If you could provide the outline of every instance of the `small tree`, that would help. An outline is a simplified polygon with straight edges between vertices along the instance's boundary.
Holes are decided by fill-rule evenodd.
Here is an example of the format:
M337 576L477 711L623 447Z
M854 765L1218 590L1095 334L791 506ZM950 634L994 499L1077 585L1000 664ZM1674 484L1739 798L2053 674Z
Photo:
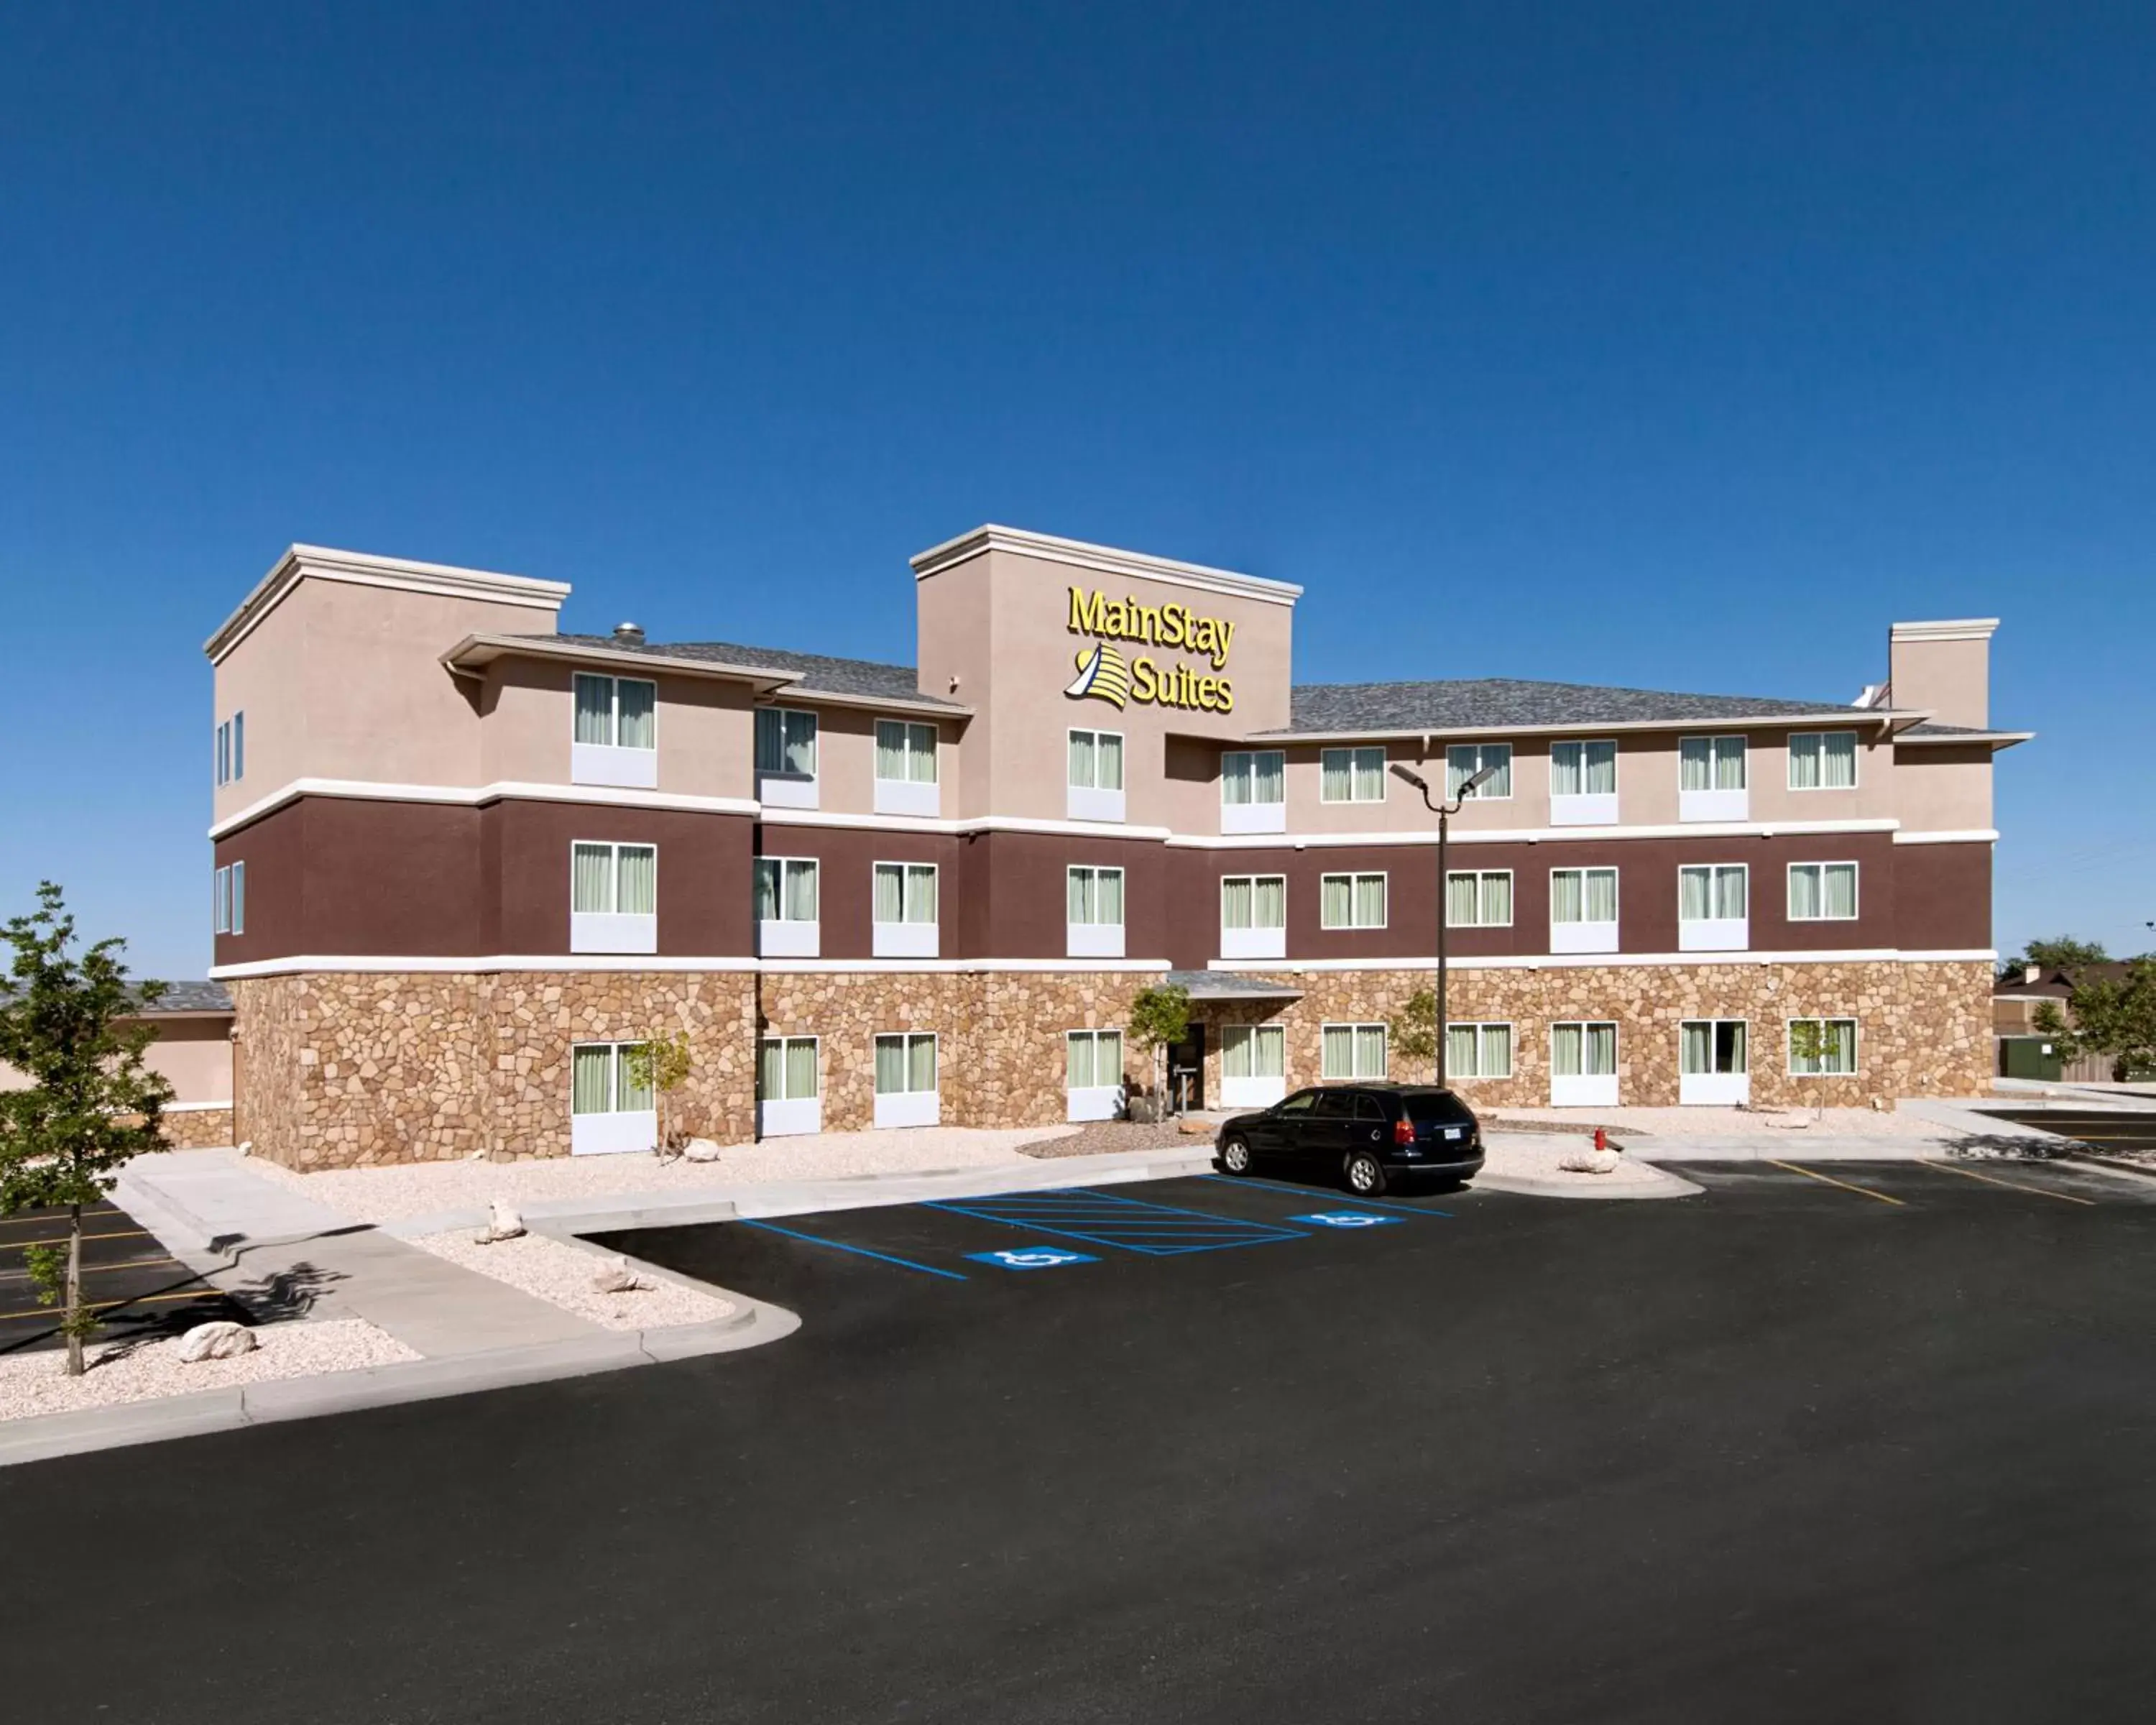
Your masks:
M1437 1002L1435 989L1425 988L1410 994L1399 1013L1392 1019L1389 1027L1391 1050L1405 1060L1429 1060L1435 1080L1438 1043Z
M2033 1019L2037 1030L2051 1039L2062 1059L2070 1062L2089 1055L2110 1056L2118 1079L2156 1066L2156 954L2132 960L2123 978L2088 980L2075 986L2071 1000L2073 1020L2070 1027L2056 1003L2046 1001L2039 1006Z
M631 1085L654 1091L659 1118L658 1148L661 1156L680 1148L686 1134L677 1134L673 1123L672 1095L685 1082L693 1064L687 1035L678 1031L672 1038L651 1040L628 1049L624 1054Z
M97 1324L81 1291L81 1209L102 1200L127 1160L158 1148L162 1108L174 1095L166 1079L145 1066L142 1056L157 1035L154 1027L132 1016L162 998L163 984L146 982L131 990L118 957L125 941L109 937L74 955L74 927L59 886L46 881L38 887L39 910L8 922L3 937L13 952L10 987L0 1000L0 1060L28 1078L28 1087L0 1092L0 1216L29 1208L67 1208L69 1228L65 1245L29 1247L25 1255L39 1305L59 1305L69 1375L85 1371L83 1343Z
M1153 1091L1157 1119L1164 1103L1162 1065L1166 1047L1187 1040L1189 1032L1189 995L1187 988L1177 983L1161 983L1141 990L1132 999L1127 1026L1129 1039L1146 1055L1154 1079Z
M1836 1053L1837 1040L1826 1019L1793 1019L1789 1024L1789 1048L1792 1066L1819 1074ZM1815 1120L1823 1121L1825 1102L1823 1092L1815 1091Z

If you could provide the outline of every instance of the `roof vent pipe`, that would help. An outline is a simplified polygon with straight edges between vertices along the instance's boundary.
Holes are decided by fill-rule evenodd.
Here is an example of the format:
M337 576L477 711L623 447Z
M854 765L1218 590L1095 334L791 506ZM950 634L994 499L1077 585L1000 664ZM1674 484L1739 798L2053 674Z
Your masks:
M645 634L642 627L633 622L625 621L617 624L613 632L613 639L617 645L629 648L641 648L645 643Z

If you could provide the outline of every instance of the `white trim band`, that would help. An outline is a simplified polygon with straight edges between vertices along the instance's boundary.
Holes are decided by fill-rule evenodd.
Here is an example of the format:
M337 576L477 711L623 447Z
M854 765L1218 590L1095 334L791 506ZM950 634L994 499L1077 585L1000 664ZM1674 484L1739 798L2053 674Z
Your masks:
M296 973L489 973L511 972L596 973L1165 973L1173 968L1168 960L1091 960L1065 957L1032 959L855 959L588 954L455 957L376 955L304 955L211 967L210 978L222 981Z
M1897 845L1929 845L1968 843L1994 843L2001 836L1996 829L1928 831L1897 831L1892 842Z
M1448 969L1622 968L1629 967L1768 965L1842 963L1996 963L1997 952L1989 949L1919 951L1885 948L1810 951L1506 955L1449 958ZM1208 970L1268 976L1302 973L1363 971L1435 971L1435 956L1424 956L1261 963L1216 958L1208 961Z
M1900 822L1894 818L1867 818L1843 820L1801 820L1736 823L1698 822L1663 825L1611 826L1572 825L1473 831L1451 830L1450 845L1518 844L1634 839L1758 838L1898 831ZM1435 829L1397 832L1285 833L1210 836L1173 834L1166 841L1170 847L1208 850L1293 849L1436 845L1439 838Z
M207 831L210 839L218 839L305 795L353 799L429 803L456 806L480 806L509 798L665 810L717 813L757 816L762 807L755 798L685 795L630 788L504 781L475 788L301 778L213 824Z
M232 1100L196 1101L168 1101L162 1105L162 1112L165 1114L201 1112L231 1110L234 1106Z
M927 579L987 552L997 551L1081 568L1096 574L1168 584L1292 607L1304 588L1291 583L989 524L927 549L909 560L918 580Z

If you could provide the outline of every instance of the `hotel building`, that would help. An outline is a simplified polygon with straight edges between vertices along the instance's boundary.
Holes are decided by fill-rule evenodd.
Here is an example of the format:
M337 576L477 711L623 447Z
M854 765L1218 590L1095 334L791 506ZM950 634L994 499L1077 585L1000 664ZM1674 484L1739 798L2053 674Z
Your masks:
M233 996L233 1137L294 1167L645 1148L652 1103L628 1078L624 1048L680 1033L693 1055L675 1108L690 1131L719 1139L930 1122L999 1127L1106 1116L1149 1070L1121 1033L1135 993L1169 976L1192 993L1194 1036L1169 1059L1205 1106L1253 1106L1322 1078L1429 1076L1390 1050L1389 1025L1433 976L1440 896L1450 911L1453 1081L1476 1106L1865 1102L1983 1091L1990 1080L1992 755L2027 736L1989 722L1989 620L1893 624L1883 679L1849 704L1496 680L1294 685L1290 672L1297 585L998 527L983 527L914 557L916 664L896 665L721 642L560 634L563 583L300 546L288 552L206 644L215 673L214 972ZM1452 823L1450 877L1438 880L1435 821L1394 764L1445 788L1492 769Z

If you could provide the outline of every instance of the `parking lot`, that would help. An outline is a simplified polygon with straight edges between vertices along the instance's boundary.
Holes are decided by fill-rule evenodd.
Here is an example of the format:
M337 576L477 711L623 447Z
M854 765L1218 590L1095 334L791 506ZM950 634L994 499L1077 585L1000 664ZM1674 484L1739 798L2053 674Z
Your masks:
M234 1303L172 1257L151 1234L124 1211L106 1202L85 1210L82 1277L85 1293L101 1319L98 1341L172 1333L212 1318L245 1318ZM64 1245L69 1226L65 1211L26 1210L0 1220L0 1356L63 1345L54 1307L40 1306L27 1266L27 1248L38 1244Z
M1999 1118L2039 1128L2086 1144L2100 1153L2148 1155L2156 1153L2156 1109L1986 1109L1982 1111Z
M1699 1195L1655 1202L1573 1203L1477 1192L1368 1203L1329 1189L1204 1178L639 1232L608 1242L800 1312L800 1332L752 1352L0 1471L0 1533L55 1584L18 1592L11 1627L44 1654L11 1680L24 1713L238 1725L257 1719L786 1722L1422 1721L1453 1716L1515 1722L2140 1721L2156 1678L2144 1602L2156 1585L2151 1522L2156 1186L2052 1163L1686 1164ZM243 1611L248 1659L212 1666L192 1651L233 1635ZM95 1551L78 1537L81 1503L98 1506ZM94 1576L100 1612L72 1609Z

